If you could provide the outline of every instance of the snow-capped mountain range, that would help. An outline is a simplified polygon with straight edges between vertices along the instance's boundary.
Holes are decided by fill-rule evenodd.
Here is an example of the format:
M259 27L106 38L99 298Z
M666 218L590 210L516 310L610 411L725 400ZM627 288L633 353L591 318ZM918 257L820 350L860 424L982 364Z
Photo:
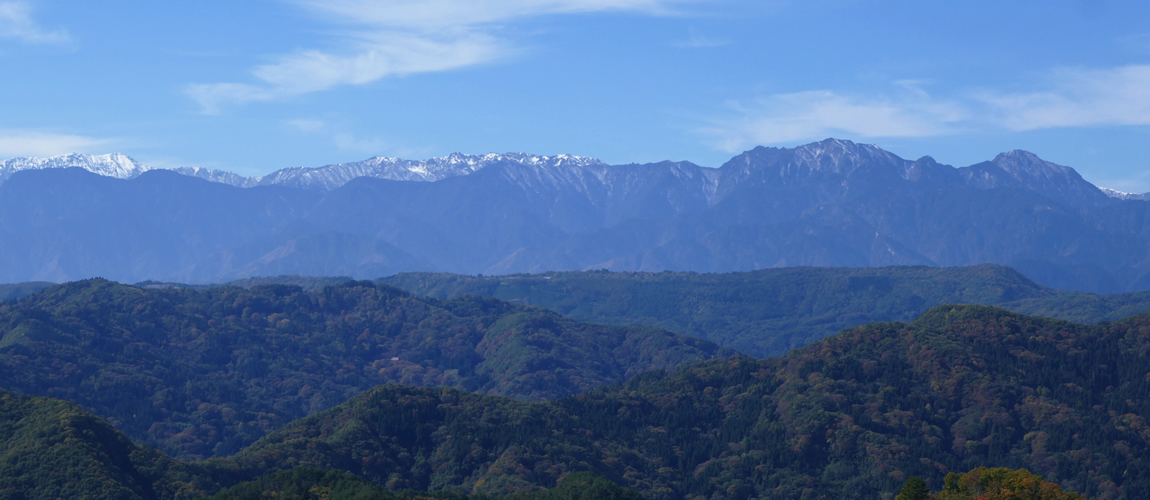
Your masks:
M123 179L133 178L150 169L150 168L137 162L126 155L118 153L100 155L74 154L44 158L24 157L0 161L0 184L17 172L25 170L34 170L76 167L81 168L100 175Z
M830 139L793 148L755 147L712 169L683 161L610 166L593 158L518 154L454 155L417 161L378 157L355 163L281 170L258 178L204 169L150 169L121 154L1 161L0 208L0 281L70 280L99 275L129 281L152 279L197 283L218 282L258 275L343 275L366 279L412 270L494 274L573 269L735 271L787 266L969 265L988 262L1010 265L1049 286L1103 292L1150 289L1150 237L1136 221L1148 220L1150 207L1141 196L1101 189L1083 179L1073 168L1053 164L1025 151L1009 151L965 168L940 164L932 158L905 159L872 145ZM291 186L295 189L259 189L255 186Z
M574 167L593 168L600 177L609 165L595 158L563 154L544 156L521 153L471 155L460 153L454 153L447 156L416 160L377 156L362 161L314 167L293 167L281 169L264 176L245 176L228 171L195 167L182 167L170 169L181 174L214 182L243 188L272 185L329 191L340 187L355 178L366 177L392 180L433 182L448 178L471 174L488 166L498 164L514 164L545 169L556 167ZM81 168L100 175L122 179L131 179L153 168L138 162L121 152L99 155L73 154L43 158L33 157L21 157L0 161L0 184L19 171L59 168ZM873 161L890 153L869 145L858 145L866 154L876 150L875 158L833 158L828 154L827 159L836 165ZM1128 193L1098 186L1101 192L1111 198L1126 200L1150 200L1150 193ZM1014 151L1000 155L996 160L1008 164L1017 162L1016 158L1026 156L1026 162L1034 163L1033 154L1022 151ZM821 156L822 151L809 150L802 153L813 156L802 163L819 163L812 158ZM1069 169L1049 163L1050 169L1043 170ZM908 171L900 172L903 178L912 174Z
M551 156L543 156L519 153L472 155L454 153L448 156L419 160L414 160L377 156L362 161L314 167L296 167L281 169L264 176L247 177L232 172L198 167L183 167L171 169L181 174L238 187L277 185L326 191L338 188L355 178L366 177L405 181L434 181L469 174L494 164L511 163L540 168L608 166L599 160L593 158L562 154ZM121 153L101 155L72 154L47 158L15 158L0 162L0 182L6 181L14 173L22 170L56 168L81 168L100 175L123 179L133 178L152 168L142 164Z

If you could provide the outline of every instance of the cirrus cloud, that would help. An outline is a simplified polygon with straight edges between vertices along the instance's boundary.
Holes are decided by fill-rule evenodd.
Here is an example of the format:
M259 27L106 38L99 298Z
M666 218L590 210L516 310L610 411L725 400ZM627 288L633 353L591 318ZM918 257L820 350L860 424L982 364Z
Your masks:
M339 22L392 28L430 30L506 22L518 19L548 15L587 13L609 11L628 11L652 14L670 14L675 5L687 3L691 0L296 0L295 3Z
M17 39L26 43L41 44L62 43L70 40L68 33L64 29L47 30L40 26L32 17L31 8L27 2L0 2L0 37Z
M91 153L94 148L106 146L116 141L111 139L90 137L79 135L20 130L0 130L0 158L23 157L46 157L62 155L73 153Z
M735 113L733 117L712 121L711 125L700 129L701 133L714 137L714 147L727 152L738 152L752 145L785 143L845 134L856 137L872 138L883 137L918 137L944 134L951 131L966 118L966 111L960 103L937 100L919 88L919 82L901 81L894 95L863 97L847 95L828 90L808 91L773 95L756 99L749 104L731 103Z
M1055 128L1150 125L1150 65L1129 65L1113 68L1062 68L1052 70L1034 84L1036 91L1007 92L982 89L956 92L953 96L939 98L922 90L921 81L896 81L895 90L879 95L861 95L822 90L776 94L730 105L734 112L725 117L712 120L698 132L711 138L716 149L733 152L755 145L788 143L840 135L867 138L915 137L950 135L971 131L990 132L1016 132Z
M1008 93L985 91L977 94L977 99L989 105L993 111L992 119L1011 130L1020 131L1048 128L1126 125L1150 125L1150 65L1130 65L1115 68L1101 69L1065 68L1051 71L1048 88L1040 91Z
M514 55L519 51L512 43L494 35L495 24L537 16L612 11L628 11L655 14L669 13L671 6L700 0L332 0L296 0L296 4L330 21L347 27L338 36L345 41L343 50L337 53L314 50L305 50L280 57L276 63L256 67L250 72L257 82L250 83L226 82L188 85L184 92L199 104L203 113L216 114L227 104L283 99L346 85L364 85L386 77L445 71L488 63Z

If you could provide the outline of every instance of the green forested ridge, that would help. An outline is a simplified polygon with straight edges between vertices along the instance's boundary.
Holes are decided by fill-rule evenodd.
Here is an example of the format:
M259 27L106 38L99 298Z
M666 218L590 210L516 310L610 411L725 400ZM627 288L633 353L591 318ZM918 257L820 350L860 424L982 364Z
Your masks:
M784 268L725 274L569 272L481 277L440 273L403 273L375 281L441 299L469 294L546 307L579 321L613 324L650 325L710 340L758 357L777 355L845 329L874 321L910 321L928 308L945 303L969 303L998 306L1020 313L1045 316L1089 324L1115 320L1150 310L1150 291L1103 295L1046 288L1009 268L995 264L960 268L900 267L870 268ZM225 286L249 287L264 284L296 284L308 291L351 280L343 277L276 276L234 281ZM14 284L11 297L29 295L40 288ZM189 286L149 282L136 285L146 287ZM224 285L196 285L192 288L203 289Z
M294 285L299 286L305 290L312 291L321 289L325 286L343 284L354 280L352 278L344 276L332 277L320 277L289 275L280 275L282 276L252 277L228 282L223 285L212 285L215 286L234 286L246 288L263 285Z
M0 284L0 302L16 299L30 295L48 287L55 285L55 283L47 282L23 282L25 283L5 284Z
M232 454L269 431L297 418L328 408L378 384L439 385L530 400L555 399L647 371L734 353L705 341L653 328L580 324L543 309L516 305L489 298L466 297L442 301L417 297L395 288L360 281L307 293L297 286L143 289L96 279L52 287L17 302L0 304L0 388L74 401L104 417L133 438L185 459Z
M947 474L983 467L1024 468L1093 499L1150 498L1150 314L1093 326L1017 314L985 306L949 305L931 309L913 323L876 323L848 330L779 358L713 360L646 374L596 390L549 402L527 402L448 389L381 385L338 406L283 426L234 456L197 463L172 462L160 468L158 457L143 461L155 491L203 490L301 466L348 471L390 489L431 489L495 495L554 486L565 473L588 471L635 489L652 499L709 498L851 499L895 495L909 476L920 476L936 491L945 487Z
M173 460L152 449L138 447L105 420L85 411L73 403L51 398L17 395L0 390L0 498L7 499L160 499L188 498L219 489L221 482L232 483L247 477L233 470L219 469L209 464L185 463Z
M1103 295L1049 289L1002 265L984 265L969 267L935 268L926 267L840 268L801 267L718 274L667 272L660 273L558 272L542 274L481 277L440 273L403 273L376 281L438 298L472 294L546 307L580 321L614 324L648 324L707 339L759 357L778 355L845 329L875 321L910 321L927 309L945 303L967 303L999 306L1013 311L1089 323L1114 320L1150 310L1150 292Z
M1023 299L999 304L999 306L1019 313L1049 317L1090 324L1105 321L1115 321L1133 315L1150 311L1150 290L1109 295L1074 292L1067 292L1052 297Z
M484 277L428 273L404 273L378 281L422 294L438 297L452 297L464 294L488 296L546 307L578 320L614 324L648 324L714 341L758 357L780 355L844 329L875 321L911 321L927 308L946 303L994 304L1025 298L1045 298L1059 295L1004 266L986 265L966 268L895 267L877 268L828 268L794 267L725 274L572 272Z
M1092 498L1148 498L1150 479L1150 314L1096 327L1016 314L988 306L935 307L913 323L878 323L852 329L779 358L716 360L685 366L671 373L649 373L617 385L547 403L528 403L455 391L388 386L377 388L340 406L275 431L231 459L244 468L264 469L285 462L344 469L393 487L436 488L459 486L472 491L502 491L531 484L550 486L564 472L585 469L616 480L653 498L711 497L720 498L871 498L883 492L896 492L907 476L922 476L937 490L947 473L983 466L1026 468Z
M0 497L6 500L52 498L105 500L109 499L138 500L184 499L229 500L267 499L298 500L493 500L490 496L465 494L455 490L428 492L412 490L393 491L345 471L304 467L272 472L241 468L229 461L183 462L172 459L153 449L138 447L106 421L85 411L74 404L57 399L13 394L0 390ZM553 489L541 491L537 489L501 497L510 500L642 500L639 494L604 478L586 472L569 474Z
M439 490L431 492L415 490L391 490L345 471L300 467L266 475L255 480L239 484L204 499L207 500L257 500L264 499L287 500L491 500L498 497L507 500L644 500L636 490L621 487L612 481L587 472L572 473L563 478L555 488L542 491L521 492L499 497L461 493L447 490Z

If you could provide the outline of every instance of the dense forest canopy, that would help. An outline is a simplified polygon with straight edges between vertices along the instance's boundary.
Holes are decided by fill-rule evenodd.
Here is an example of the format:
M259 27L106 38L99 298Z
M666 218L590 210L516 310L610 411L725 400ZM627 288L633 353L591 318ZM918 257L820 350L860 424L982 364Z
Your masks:
M1066 489L1096 499L1135 499L1150 496L1150 357L1150 314L1093 326L1016 314L992 307L951 305L933 308L913 323L876 323L852 329L777 359L729 358L652 371L626 381L550 402L531 402L444 388L381 385L342 404L277 429L231 457L185 463L134 445L109 425L72 404L45 398L0 394L5 488L13 492L47 484L61 492L77 483L122 498L175 498L196 492L211 493L238 484L302 466L344 471L390 490L447 490L469 495L496 495L553 488L574 472L591 472L653 499L866 498L897 493L913 475L932 490L985 488L995 476L979 472L968 483L947 481L948 474L984 467L1024 468Z
M798 498L865 498L899 489L907 476L921 476L937 490L948 473L983 466L1026 468L1092 498L1143 498L1150 493L1150 434L1144 420L1150 415L1150 358L1150 315L1106 325L1087 326L977 306L945 306L931 310L913 323L877 323L853 329L780 358L716 360L685 366L670 373L653 372L621 384L548 403L525 403L446 390L384 386L328 411L297 422L271 434L231 459L247 467L265 468L302 457L315 466L345 468L372 480L401 487L514 488L529 484L551 485L564 472L589 469L657 499L695 496Z
M473 276L439 273L404 273L375 280L376 284L400 287L416 294L445 299L465 295L490 296L515 303L542 306L579 321L608 324L650 325L705 339L759 357L778 355L845 329L875 321L911 321L928 308L949 302L993 305L1021 313L1058 318L1088 324L1119 319L1150 310L1150 291L1103 295L1046 288L1008 267L989 265L944 268L894 266L879 268L780 268L735 273L703 274L688 272L639 273L594 271L492 276ZM347 277L276 276L247 278L222 285L187 285L175 283L143 282L135 285L145 288L190 288L200 290L223 286L249 287L272 284L298 285L308 292L354 280ZM0 285L0 298L30 295L50 283Z
M288 422L338 404L373 386L390 382L412 385L441 386L537 401L571 395L648 370L734 354L706 341L650 327L588 325L569 320L545 309L516 305L490 298L464 297L443 301L413 296L397 288L356 281L309 292L291 284L240 287L143 289L97 279L51 287L19 301L0 304L0 388L73 401L106 418L133 438L184 458L228 455Z
M779 355L845 329L876 321L911 321L928 308L947 303L967 303L1010 307L1012 301L1029 299L1020 309L1037 309L1050 300L1085 294L1047 289L1008 267L994 265L955 268L907 267L862 268L780 268L738 273L702 274L687 272L640 273L574 272L482 277L431 273L404 273L376 281L442 299L466 294L498 297L503 300L546 307L578 320L614 324L648 324L707 339L759 357ZM1150 300L1145 301L1139 312L1150 310ZM1098 319L1074 318L1089 323Z

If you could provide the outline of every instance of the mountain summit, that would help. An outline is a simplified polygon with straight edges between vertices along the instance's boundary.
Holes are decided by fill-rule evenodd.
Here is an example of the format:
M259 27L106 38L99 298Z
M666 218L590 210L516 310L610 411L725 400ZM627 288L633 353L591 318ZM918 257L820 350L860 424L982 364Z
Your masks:
M713 169L682 161L612 166L588 157L520 154L456 155L417 161L377 157L365 161L308 169L285 169L256 179L208 170L116 170L117 179L72 169L21 170L0 186L0 281L67 280L98 276L133 282L149 279L215 283L255 275L298 274L375 278L403 270L493 274L589 269L720 272L794 266L961 266L990 263L1012 266L1046 286L1103 292L1150 288L1150 236L1135 222L1150 217L1150 205L1133 197L1122 199L1085 181L1072 168L1045 161L1030 153L1014 150L973 166L956 168L925 157L910 161L872 145L832 139L793 148L756 147Z
M25 170L56 169L61 168L80 168L101 175L121 179L132 179L151 168L137 162L126 155L119 153L96 155L74 154L46 158L28 157L16 158L0 161L0 182L4 182L17 172Z

